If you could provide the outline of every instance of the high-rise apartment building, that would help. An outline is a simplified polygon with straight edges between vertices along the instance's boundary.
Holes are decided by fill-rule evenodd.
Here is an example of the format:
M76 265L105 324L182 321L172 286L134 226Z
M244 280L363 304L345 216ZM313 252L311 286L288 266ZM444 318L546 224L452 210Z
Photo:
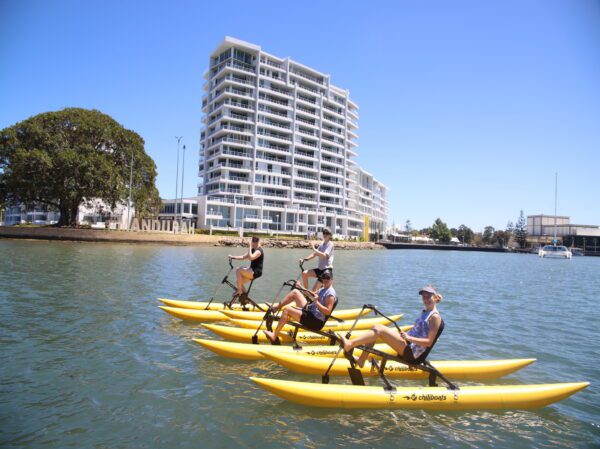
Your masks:
M249 231L308 234L328 227L336 234L355 237L384 231L387 219L386 187L360 168L353 158L357 156L358 106L349 98L349 92L332 85L329 76L287 58L279 58L264 52L259 46L227 37L210 56L210 66L206 73L202 109L204 113L199 166L199 226L211 226L215 228L243 228Z

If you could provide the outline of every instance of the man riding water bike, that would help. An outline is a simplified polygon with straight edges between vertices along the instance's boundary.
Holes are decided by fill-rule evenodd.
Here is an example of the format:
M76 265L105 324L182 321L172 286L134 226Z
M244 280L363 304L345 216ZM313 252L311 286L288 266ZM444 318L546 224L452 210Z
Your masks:
M303 271L302 276L302 282L305 289L308 289L309 278L318 278L313 287L313 291L315 291L322 286L321 277L327 270L332 276L333 272L334 246L332 240L331 242L332 234L328 228L324 228L322 232L323 234L323 242L317 247L313 246L313 252L308 257L299 260L302 262L307 261L317 257L319 258L318 264L318 268Z

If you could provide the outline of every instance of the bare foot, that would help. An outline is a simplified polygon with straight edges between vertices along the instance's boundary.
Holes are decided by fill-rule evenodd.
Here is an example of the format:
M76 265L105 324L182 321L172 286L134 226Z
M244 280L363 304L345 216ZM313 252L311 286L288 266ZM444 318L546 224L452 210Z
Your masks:
M341 341L341 345L345 353L351 353L349 352L353 349L350 347L350 343L344 336L340 335L339 337Z
M266 306L270 308L272 313L276 313L278 310L277 303L271 303L265 302Z
M275 343L276 339L273 333L267 330L263 330L263 332L269 341L273 344Z

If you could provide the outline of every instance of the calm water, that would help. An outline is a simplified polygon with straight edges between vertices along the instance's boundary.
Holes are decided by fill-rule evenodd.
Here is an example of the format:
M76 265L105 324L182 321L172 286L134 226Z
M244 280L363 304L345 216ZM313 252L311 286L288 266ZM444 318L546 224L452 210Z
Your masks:
M534 383L591 380L591 387L556 405L532 411L456 412L322 410L290 404L251 384L250 375L318 381L316 377L293 374L268 362L243 362L219 358L191 341L192 337L207 336L197 325L186 325L157 309L157 296L201 300L211 296L226 270L226 254L242 250L218 248L6 241L0 242L0 447L64 448L69 447L175 447L188 448L285 447L304 448L340 446L367 447L494 447L600 447L600 370L598 366L600 271L600 258L582 257L570 261L542 260L532 255L413 251L336 252L336 286L342 307L357 307L367 300L379 304L384 311L407 313L406 321L412 321L420 309L419 287L432 282L445 296L440 308L448 325L433 353L432 359L459 359L537 357L537 363L495 383ZM294 250L267 250L264 276L253 288L257 297L272 297L282 281L297 276L297 259L306 253Z

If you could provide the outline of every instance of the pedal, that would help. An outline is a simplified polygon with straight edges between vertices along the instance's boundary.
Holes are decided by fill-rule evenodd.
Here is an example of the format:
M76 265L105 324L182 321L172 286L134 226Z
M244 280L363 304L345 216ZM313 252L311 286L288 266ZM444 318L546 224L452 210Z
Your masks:
M351 379L353 385L357 385L364 386L365 384L364 379L360 370L356 368L348 368L349 375Z

